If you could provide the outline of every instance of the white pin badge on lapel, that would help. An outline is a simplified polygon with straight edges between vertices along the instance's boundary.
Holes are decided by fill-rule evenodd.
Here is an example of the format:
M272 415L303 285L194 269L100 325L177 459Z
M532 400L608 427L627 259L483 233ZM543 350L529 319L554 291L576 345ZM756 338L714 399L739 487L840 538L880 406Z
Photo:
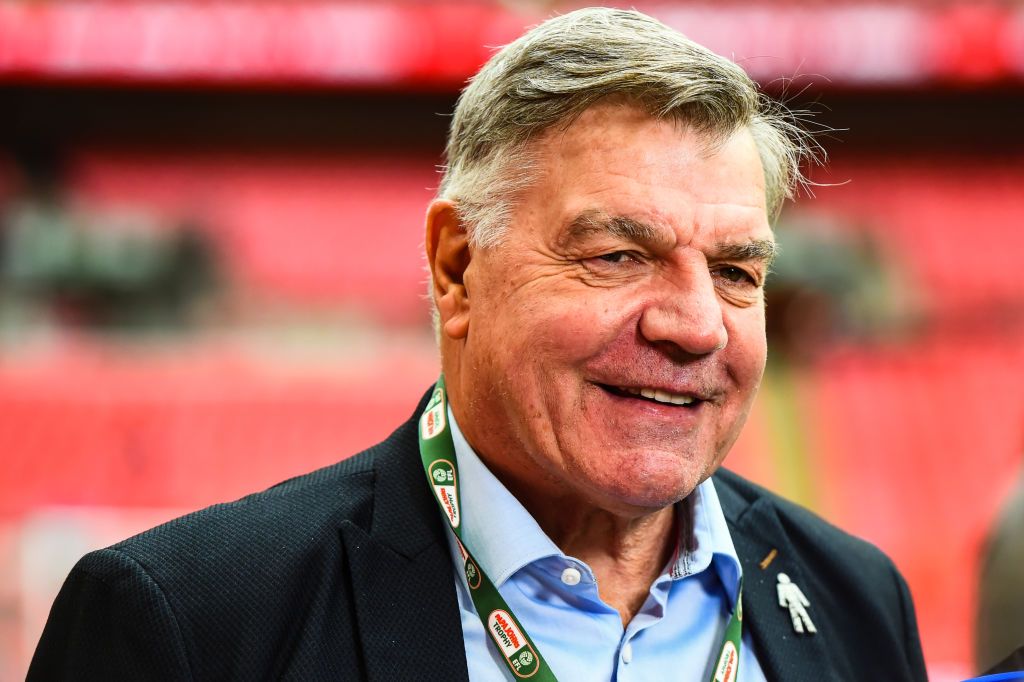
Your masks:
M810 603L799 587L793 583L787 574L780 572L778 576L778 582L777 589L779 606L788 609L790 614L794 631L800 634L813 634L817 631L807 611Z

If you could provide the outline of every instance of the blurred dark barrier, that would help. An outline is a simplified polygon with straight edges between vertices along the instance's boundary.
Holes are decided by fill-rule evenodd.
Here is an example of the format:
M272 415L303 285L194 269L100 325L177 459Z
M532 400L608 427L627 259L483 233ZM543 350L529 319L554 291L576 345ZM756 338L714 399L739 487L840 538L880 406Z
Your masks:
M489 46L502 45L547 15L529 3L501 5L476 2L330 2L322 1L241 3L224 0L213 2L128 2L6 3L0 7L0 75L61 81L111 81L135 83L344 85L398 88L459 86L490 54ZM733 55L758 79L767 80L802 73L824 74L840 84L909 86L930 83L981 83L1024 79L1022 8L1011 3L975 2L831 5L795 2L695 3L645 2L633 6L654 15L720 53Z

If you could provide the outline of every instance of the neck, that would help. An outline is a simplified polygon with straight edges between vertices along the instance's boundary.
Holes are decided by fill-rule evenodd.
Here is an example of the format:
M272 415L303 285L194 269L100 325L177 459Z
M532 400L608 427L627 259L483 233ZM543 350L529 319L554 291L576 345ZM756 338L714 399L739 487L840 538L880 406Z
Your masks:
M619 612L624 625L631 621L647 599L652 584L662 571L675 549L678 535L674 507L667 507L639 516L623 516L570 499L533 499L505 483L552 540L564 553L584 562L594 571L601 599Z
M473 430L477 422L461 410L471 402L458 399L466 392L460 383L459 363L445 363L445 375L450 405L464 436L484 463L534 518L540 527L564 553L585 562L594 571L601 599L617 610L624 624L629 623L647 599L652 583L660 574L676 547L676 538L682 536L685 550L692 546L692 505L689 497L684 502L682 519L684 526L682 534L677 531L673 506L652 510L632 508L610 509L590 501L579 491L569 489L564 483L542 472L533 471L528 478L523 476L521 469L474 446ZM511 439L505 451L519 446Z

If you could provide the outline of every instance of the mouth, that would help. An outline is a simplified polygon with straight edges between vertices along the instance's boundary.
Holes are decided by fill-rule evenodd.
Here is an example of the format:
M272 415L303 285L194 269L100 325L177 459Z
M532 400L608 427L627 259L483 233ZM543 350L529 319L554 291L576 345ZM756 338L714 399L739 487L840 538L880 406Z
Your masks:
M684 394L672 393L664 390L650 387L626 387L603 384L596 385L606 392L619 397L642 400L669 406L692 409L704 402L701 398L691 394Z

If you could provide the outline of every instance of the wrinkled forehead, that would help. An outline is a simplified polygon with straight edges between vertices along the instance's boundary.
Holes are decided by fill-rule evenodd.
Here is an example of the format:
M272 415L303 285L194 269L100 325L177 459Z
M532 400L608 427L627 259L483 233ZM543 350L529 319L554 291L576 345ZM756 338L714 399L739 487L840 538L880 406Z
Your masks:
M537 183L550 182L567 172L604 170L613 174L643 176L664 160L662 151L669 148L677 155L679 179L698 173L692 179L718 184L734 198L734 191L741 186L750 190L743 202L763 206L766 202L766 179L759 146L749 127L743 126L724 131L706 131L676 118L656 117L632 102L612 100L592 106L570 121L549 128L524 144L519 168L527 168ZM580 160L586 160L587 169L578 168Z
M616 201L613 191L625 191L624 197L645 198L653 210L668 209L674 201L698 201L710 204L731 204L765 209L765 175L756 141L748 129L741 128L724 137L714 135L664 119L654 118L640 108L608 104L590 108L568 126L550 130L532 142L529 162L533 169L535 192L560 195L570 188L586 194L602 195L608 201Z

